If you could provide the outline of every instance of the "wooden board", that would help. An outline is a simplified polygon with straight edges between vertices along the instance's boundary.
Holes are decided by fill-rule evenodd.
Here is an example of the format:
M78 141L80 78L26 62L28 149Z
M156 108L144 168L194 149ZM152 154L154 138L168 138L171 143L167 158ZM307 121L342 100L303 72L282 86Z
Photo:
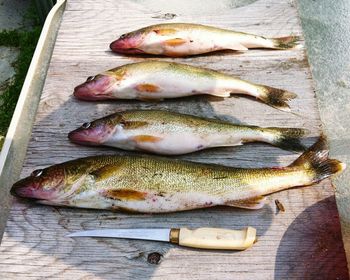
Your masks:
M333 188L329 180L318 185L286 191L269 196L269 203L261 210L251 211L222 207L162 215L149 215L117 213L41 206L15 199L0 250L0 279L7 279L256 279L349 279ZM263 126L284 126L305 127L311 130L310 137L305 143L311 144L320 132L320 122L309 68L304 49L285 51L254 50L244 53L226 52L173 60L194 65L207 67L233 74L248 80L290 90L297 93L300 97L291 102L292 109L297 115L282 112L247 98L231 98L219 101L204 97L173 100L160 103L129 102L125 101L93 103L78 101L72 97L73 88L90 76L125 63L140 61L147 58L122 56L111 53L108 48L109 43L123 33L146 25L170 21L154 17L171 12L162 5L156 10L145 5L144 1L128 0L71 0L67 4L53 54L22 173L26 177L33 169L84 156L102 154L126 154L116 150L78 146L67 142L67 133L84 122L121 110L136 108L157 108ZM203 226L240 228L248 225L258 228L259 242L245 252L228 252L187 249L164 243L131 240L71 239L64 236L70 232L83 229L110 228ZM227 8L220 11L185 9L169 22L192 22L212 25L269 36L284 36L292 34L302 35L295 1L285 0L259 0L238 8ZM285 166L298 156L261 143L239 147L216 149L180 157L189 160L244 167ZM159 264L150 264L147 260L151 252L159 252L163 256ZM286 212L277 212L274 199L279 199L285 206Z

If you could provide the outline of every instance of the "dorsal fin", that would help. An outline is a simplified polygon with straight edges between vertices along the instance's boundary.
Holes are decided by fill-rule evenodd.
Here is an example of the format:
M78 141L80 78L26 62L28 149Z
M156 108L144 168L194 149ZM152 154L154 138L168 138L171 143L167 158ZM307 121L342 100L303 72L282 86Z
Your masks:
M98 169L94 170L91 172L89 173L96 179L94 180L99 181L107 179L111 177L120 171L121 165L111 164L110 165L106 165Z

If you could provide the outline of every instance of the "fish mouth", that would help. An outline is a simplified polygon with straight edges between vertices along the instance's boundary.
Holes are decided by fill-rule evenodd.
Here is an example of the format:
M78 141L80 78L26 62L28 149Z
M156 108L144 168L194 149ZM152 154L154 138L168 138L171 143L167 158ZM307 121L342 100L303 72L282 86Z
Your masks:
M111 99L113 98L112 93L112 88L115 82L114 78L108 75L97 75L99 76L92 80L89 80L81 84L74 88L74 90L73 95L77 98L83 100L91 101L100 100L106 100Z
M68 138L69 140L74 143L82 145L96 146L99 145L100 140L99 142L97 139L91 140L93 139L88 139L90 138L89 135L84 133L78 129L70 132L69 131Z
M112 49L111 47L112 51L119 53L128 54L144 54L145 52L137 48L130 48L126 49L122 48L114 48Z
M16 197L38 201L36 200L53 200L59 196L59 191L57 188L61 185L61 181L56 187L46 190L43 188L34 183L29 183L27 182L27 178L26 178L19 181L13 185L10 191L11 195L15 196Z
M85 89L82 84L74 89L73 95L77 98L81 100L89 101L108 100L113 99L113 97L111 94L103 92L102 93L90 91ZM81 87L83 87L82 88L78 88Z
M30 198L28 197L26 195L25 188L24 186L20 186L16 183L17 184L14 184L10 190L10 194L15 197L21 198ZM32 199L34 199L33 197L29 197Z
M82 128L82 127L72 131L68 133L68 139L72 142L78 144L92 146L96 146L103 145L103 144L109 137L113 132L113 128L111 128L107 125L103 124L101 124L94 127L93 124L91 128L87 129Z
M128 54L144 54L145 52L138 48L133 46L129 46L129 44L125 43L119 39L112 42L109 47L114 52Z

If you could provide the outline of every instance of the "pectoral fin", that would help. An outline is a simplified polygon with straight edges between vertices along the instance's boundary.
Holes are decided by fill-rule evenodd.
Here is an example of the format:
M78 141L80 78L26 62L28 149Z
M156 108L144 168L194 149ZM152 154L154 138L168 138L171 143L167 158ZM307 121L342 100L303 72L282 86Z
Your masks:
M160 137L149 135L136 135L138 136L134 136L133 139L135 142L140 143L149 142L154 143L158 142L162 140L162 138Z
M247 209L258 209L262 208L265 204L266 200L266 198L262 196L258 196L249 199L241 200L236 200L228 201L224 204L226 205L234 207L242 208Z
M177 46L181 45L187 42L187 40L180 38L173 38L175 39L171 39L164 41L164 44L170 46L174 47Z
M135 201L144 200L147 194L147 193L142 192L128 189L117 189L115 190L107 190L103 191L103 195L108 198L116 200L127 201Z
M136 90L140 92L146 92L151 93L158 92L160 88L157 85L145 83L143 84L139 84L136 86Z

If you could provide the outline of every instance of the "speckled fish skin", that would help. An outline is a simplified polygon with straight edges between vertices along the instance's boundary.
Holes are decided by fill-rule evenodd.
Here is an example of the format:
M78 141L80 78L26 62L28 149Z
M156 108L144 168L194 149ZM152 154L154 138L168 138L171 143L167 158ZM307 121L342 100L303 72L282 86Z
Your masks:
M121 210L149 213L156 213L181 211L218 205L225 205L253 209L261 208L264 204L264 195L296 186L310 185L343 170L346 166L335 159L329 159L324 139L321 139L289 166L284 168L273 168L245 169L204 164L153 157L131 156L102 156L83 158L52 166L42 170L37 170L30 176L19 181L12 186L11 193L17 196L35 199L39 203L53 205L100 209Z
M189 65L163 61L155 61L151 60L137 63L127 64L104 72L95 76L88 78L86 82L78 86L74 90L74 94L77 98L90 101L114 99L133 99L153 101L157 101L168 98L174 98L205 94L221 97L230 97L231 94L240 94L252 96L269 105L278 109L286 111L290 110L287 101L296 97L296 94L283 90L242 80L233 76L213 70L191 66Z
M111 50L118 53L133 54L138 54L143 53L155 55L161 55L173 57L196 55L215 51L228 49L240 51L244 51L254 48L281 49L287 49L295 47L298 44L299 38L295 36L290 36L278 38L266 38L262 36L229 30L206 25L183 23L168 23L164 24L153 25L124 34L110 44Z
M79 128L69 133L69 139L73 142L85 145L100 145L109 146L126 150L134 150L166 155L179 155L193 152L208 148L240 145L247 142L265 142L286 149L299 151L304 150L304 146L300 142L300 138L305 134L306 130L295 128L275 128L277 127L264 128L253 126L237 125L227 122L214 119L203 118L189 115L166 111L158 110L136 110L116 113L94 121L90 123L85 123Z

